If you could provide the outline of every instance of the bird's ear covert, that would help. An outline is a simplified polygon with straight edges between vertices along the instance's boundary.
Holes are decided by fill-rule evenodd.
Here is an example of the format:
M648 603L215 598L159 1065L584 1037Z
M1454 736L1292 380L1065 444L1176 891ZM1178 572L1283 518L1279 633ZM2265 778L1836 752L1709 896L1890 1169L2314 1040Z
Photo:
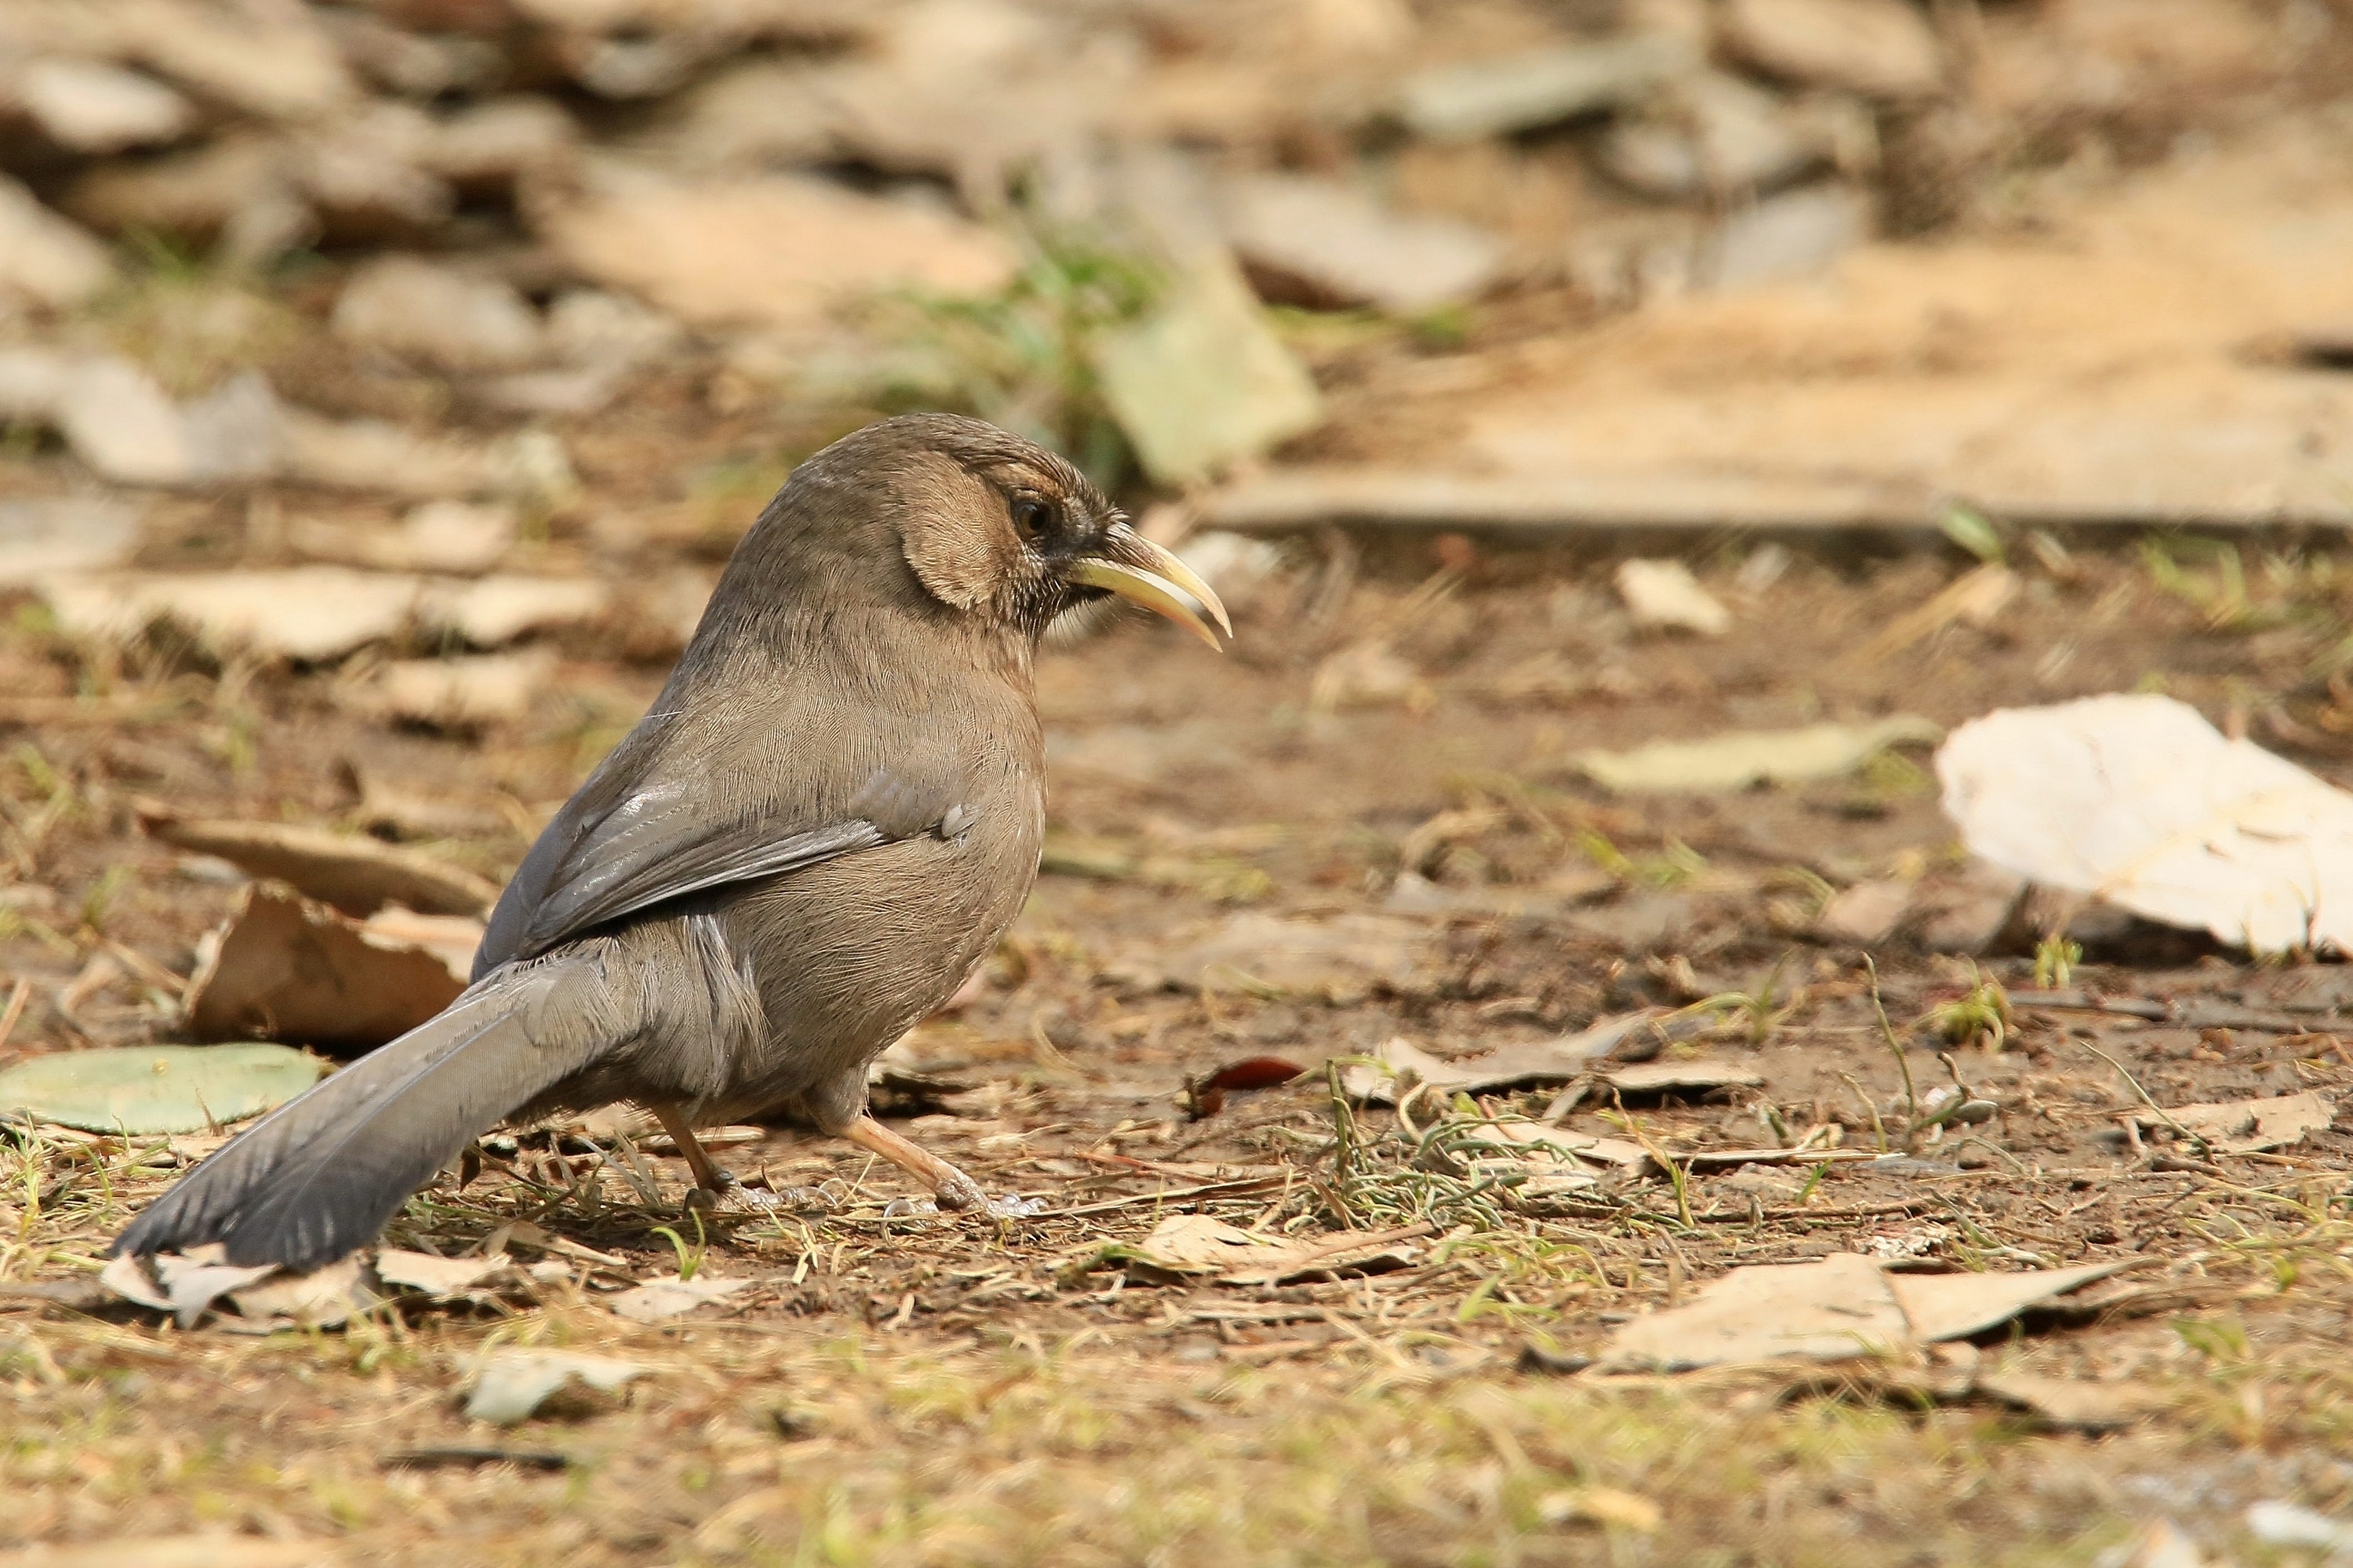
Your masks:
M950 607L969 611L994 596L1006 579L1017 551L1002 500L986 482L945 458L927 458L907 475L902 492L902 548L909 564L927 592Z

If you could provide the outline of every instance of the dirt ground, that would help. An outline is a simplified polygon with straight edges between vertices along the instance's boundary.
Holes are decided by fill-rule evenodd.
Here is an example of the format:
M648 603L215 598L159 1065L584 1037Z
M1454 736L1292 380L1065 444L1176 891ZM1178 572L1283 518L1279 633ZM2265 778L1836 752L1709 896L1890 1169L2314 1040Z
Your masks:
M1159 625L1124 619L1050 645L1039 669L1053 780L1046 875L979 989L892 1051L875 1094L892 1124L1035 1211L1000 1219L909 1212L910 1183L850 1148L784 1127L744 1131L718 1152L750 1184L826 1194L769 1213L687 1211L684 1162L603 1125L504 1134L407 1205L387 1242L450 1258L504 1248L507 1283L451 1302L401 1297L334 1328L254 1332L227 1312L189 1328L89 1291L109 1239L208 1142L0 1131L0 1568L51 1564L1859 1564L2319 1563L2352 1538L2260 1527L2266 1503L2353 1511L2353 1389L2341 1355L2353 1292L2353 1131L2234 1155L2178 1137L2157 1109L2353 1087L2346 968L2311 956L2257 963L2192 934L2042 907L2082 951L1991 921L1917 742L1830 781L1726 794L1610 795L1575 765L1582 750L1909 714L1947 729L1998 707L2159 690L2336 782L2353 779L2353 553L2321 531L2003 528L1994 538L2019 589L1985 624L1917 614L1983 563L1931 531L1597 535L1576 544L1370 529L1300 531L1229 573L1239 637L1220 659ZM585 489L534 526L508 565L618 584L617 613L542 639L558 663L528 716L450 729L389 721L354 699L393 645L320 666L222 659L158 632L127 645L68 636L29 592L0 605L0 979L28 984L0 1058L177 1039L184 983L240 888L138 830L136 809L383 833L493 878L648 703L678 647L677 618L793 461L877 409L777 402L712 355L661 367L609 410L558 423ZM1614 1331L1743 1268L1842 1254L1962 1274L2123 1264L2082 1292L1928 1352L1667 1374L1600 1365ZM1356 321L1289 324L1336 413L1289 457L1346 462L1432 453L1609 333L1565 289L1498 304L1457 341ZM439 382L364 363L322 332L332 280L294 272L266 292L162 269L88 323L186 392L247 363L315 407L471 428ZM1647 1007L1682 1025L1657 1060L1745 1069L1718 1089L1524 1086L1398 1110L1336 1092L1335 1074L1398 1040L1447 1060L1539 1043ZM153 499L137 565L159 571L288 563L290 517L366 529L393 520L391 501L284 483ZM1632 1142L1649 1157L1588 1185L1496 1184L1431 1142L1440 1126L1550 1116L1565 1134ZM1384 1236L1396 1268L1294 1269L1268 1283L1155 1265L1145 1238L1187 1214L1306 1244ZM564 1349L636 1363L628 1384L501 1428L464 1415L465 1390L492 1352ZM1732 614L1720 638L1638 630L1612 584L1630 553L1680 555ZM639 1324L607 1305L623 1285L688 1269L750 1284L686 1315ZM66 495L82 482L54 437L10 441L0 497ZM1908 912L1865 946L1827 916L1846 890L1883 886ZM2089 1416L2000 1393L2039 1376L2089 1398ZM1951 1084L1988 1110L1931 1126L1923 1103Z
M2227 547L2159 539L2021 552L2026 592L1992 627L1951 626L1893 653L1873 639L1969 564L1943 550L1842 554L1725 541L1695 557L1736 619L1715 642L1635 635L1609 593L1608 552L1508 552L1452 540L1375 551L1304 540L1241 602L1238 647L1219 661L1162 628L1127 625L1048 654L1039 681L1055 752L1052 868L971 1005L917 1032L882 1096L909 1132L1043 1212L1008 1222L887 1213L906 1184L845 1148L778 1129L723 1156L776 1185L840 1183L833 1210L708 1221L706 1269L758 1281L715 1309L640 1328L597 1304L607 1282L675 1260L684 1168L659 1158L657 1203L576 1143L522 1149L412 1204L391 1239L454 1256L523 1219L558 1268L484 1306L386 1308L338 1331L179 1331L132 1309L67 1310L21 1287L77 1278L169 1171L145 1147L38 1137L7 1144L0 1365L10 1384L4 1541L64 1542L216 1531L303 1543L255 1563L1843 1563L2089 1562L2158 1513L2247 1560L2244 1510L2265 1499L2343 1507L2346 1134L2323 1131L2285 1153L2202 1160L2120 1135L2138 1088L2168 1106L2353 1082L2335 1026L2343 970L2322 963L2255 965L2147 927L2094 931L2074 990L2176 1005L2180 1024L2016 1004L2007 1030L1954 1048L1953 1068L1999 1114L1889 1161L1619 1179L1563 1205L1504 1201L1418 1169L1392 1112L1358 1107L1343 1152L1322 1063L1402 1036L1443 1057L1541 1039L1630 1006L1731 996L1712 1037L1671 1047L1752 1065L1762 1087L1579 1108L1567 1130L1632 1132L1673 1155L1822 1137L1874 1149L1904 1105L1860 950L1806 934L1829 891L1865 878L1947 879L1957 854L1916 750L1842 782L1734 795L1607 798L1570 773L1571 749L1906 710L1949 725L1997 705L2161 687L2327 772L2344 766L2353 710L2329 679L2346 608L2342 559L2314 544L2238 542L2243 600L2217 613ZM135 795L224 816L337 823L354 812L347 764L537 818L651 694L659 667L575 646L546 712L464 738L364 723L335 700L335 674L206 669L157 647L110 659L18 615L0 653L19 721L5 778L15 877L8 967L37 987L13 1053L167 1036L169 995L133 972L53 1005L94 954L128 949L176 973L234 897L129 826ZM2018 1409L1907 1394L1893 1363L1672 1378L1568 1373L1626 1316L1678 1300L1725 1268L1844 1250L1974 1269L2129 1260L2095 1304L1984 1335L1984 1363L2126 1386L2154 1413L2105 1436L2054 1432ZM1410 1267L1292 1286L1190 1284L1124 1260L1119 1249L1177 1211L1302 1236L1428 1222ZM1238 917L1382 920L1405 967L1300 991L1185 983L1187 944ZM644 1363L625 1401L504 1433L463 1419L455 1391L494 1346L575 1347ZM1901 933L1876 949L1880 994L1921 1090L1943 1079L1939 1011L1987 980L2035 994L2031 957L1939 957ZM606 450L671 452L670 472L726 448L683 401L641 403ZM1235 1060L1272 1056L1310 1069L1291 1086L1226 1091L1212 1112L1187 1083ZM1342 678L1371 637L1416 672L1404 689ZM496 871L525 847L511 829L433 847ZM1386 914L1407 871L1451 910ZM1490 1096L1487 1110L1543 1112L1548 1089ZM626 497L629 466L617 455L594 478Z

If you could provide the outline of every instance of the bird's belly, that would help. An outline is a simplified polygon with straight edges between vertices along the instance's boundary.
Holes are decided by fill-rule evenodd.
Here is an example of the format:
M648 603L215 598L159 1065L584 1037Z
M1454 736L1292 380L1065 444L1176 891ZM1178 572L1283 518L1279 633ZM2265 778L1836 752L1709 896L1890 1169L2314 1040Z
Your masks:
M805 1096L820 1121L832 1121L827 1106L860 1106L865 1068L873 1057L948 999L1011 925L1035 877L1040 828L1008 823L1008 831L951 841L920 837L861 851L747 889L720 912L732 946L748 958L770 1033L735 1066L727 1089L702 1115L745 1116Z

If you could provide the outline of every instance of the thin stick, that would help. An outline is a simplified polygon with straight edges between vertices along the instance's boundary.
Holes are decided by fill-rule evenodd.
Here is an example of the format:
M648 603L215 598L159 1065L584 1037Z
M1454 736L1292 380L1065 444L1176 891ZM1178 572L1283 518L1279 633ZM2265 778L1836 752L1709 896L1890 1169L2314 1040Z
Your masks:
M1883 1039L1895 1058L1904 1086L1906 1110L1905 1144L1907 1151L1914 1149L1918 1121L1918 1108L1907 1057L1888 1019L1881 995L1875 961L1867 953L1864 962L1869 976L1869 991Z
M32 990L30 980L19 978L13 988L4 1012L0 1012L0 1047L5 1047L27 1005Z

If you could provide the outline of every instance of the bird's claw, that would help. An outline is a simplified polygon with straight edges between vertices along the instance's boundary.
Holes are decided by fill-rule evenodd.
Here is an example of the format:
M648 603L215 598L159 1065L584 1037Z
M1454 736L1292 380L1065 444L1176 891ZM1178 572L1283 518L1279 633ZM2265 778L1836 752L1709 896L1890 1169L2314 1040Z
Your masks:
M986 1194L977 1183L960 1173L952 1178L943 1181L935 1190L935 1200L939 1209L951 1212L962 1212L987 1208L988 1201Z
M975 1183L966 1189L944 1187L931 1199L897 1198L886 1205L883 1213L885 1219L947 1213L976 1213L998 1220L1029 1217L1045 1211L1046 1205L1043 1200L1009 1194L1001 1198L988 1198Z
M809 1212L836 1208L836 1200L818 1187L793 1186L779 1189L754 1188L731 1179L719 1193L699 1186L689 1191L686 1206L709 1212L741 1212L744 1213Z

